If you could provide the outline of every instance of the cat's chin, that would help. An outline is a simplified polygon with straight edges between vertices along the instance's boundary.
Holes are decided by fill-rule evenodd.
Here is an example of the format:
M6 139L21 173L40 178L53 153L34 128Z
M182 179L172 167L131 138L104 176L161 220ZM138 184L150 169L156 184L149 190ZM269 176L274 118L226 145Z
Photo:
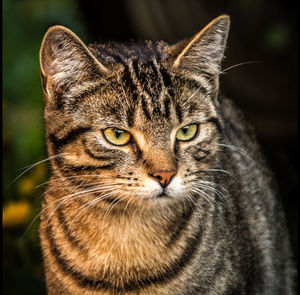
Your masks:
M157 198L170 198L170 196L163 192L161 193L154 197Z
M140 200L140 201L145 202L156 202L160 200L164 200L168 199L171 200L172 198L172 196L168 195L165 193L161 193L157 194L154 194L146 197L142 197Z
M175 202L179 199L181 199L177 197L179 196L175 196L170 194L166 192L159 192L161 193L154 194L150 196L144 197L140 200L148 204L158 205L156 204L171 203Z

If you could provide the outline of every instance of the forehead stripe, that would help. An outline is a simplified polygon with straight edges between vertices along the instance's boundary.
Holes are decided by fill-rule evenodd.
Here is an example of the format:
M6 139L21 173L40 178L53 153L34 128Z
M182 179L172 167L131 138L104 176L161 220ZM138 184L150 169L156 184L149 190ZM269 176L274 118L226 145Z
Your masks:
M89 86L84 90L81 92L76 92L76 94L72 95L72 93L71 93L67 95L72 97L72 106L75 107L79 103L81 103L84 98L95 94L100 88L106 86L109 82L103 79L101 79L97 84L93 83L93 85L89 87Z
M167 120L170 116L170 98L168 97L166 97L164 101L164 107L165 115L164 115L166 119L167 117Z
M177 103L175 107L176 115L179 122L180 124L182 121L182 111L180 105Z
M149 121L151 121L151 117L149 112L147 108L147 105L145 99L144 100L143 96L141 96L141 101L142 109L146 117Z
M160 66L159 68L160 76L162 80L162 82L164 86L168 92L171 97L174 97L174 93L172 87L173 87L170 74L168 72L164 67Z

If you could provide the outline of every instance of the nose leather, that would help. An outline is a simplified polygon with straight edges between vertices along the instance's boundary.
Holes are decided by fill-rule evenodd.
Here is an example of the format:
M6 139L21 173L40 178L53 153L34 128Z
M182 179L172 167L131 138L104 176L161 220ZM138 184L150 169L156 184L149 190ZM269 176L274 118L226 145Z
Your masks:
M162 187L166 187L170 182L172 178L176 173L175 171L158 171L151 174L150 175L158 179Z

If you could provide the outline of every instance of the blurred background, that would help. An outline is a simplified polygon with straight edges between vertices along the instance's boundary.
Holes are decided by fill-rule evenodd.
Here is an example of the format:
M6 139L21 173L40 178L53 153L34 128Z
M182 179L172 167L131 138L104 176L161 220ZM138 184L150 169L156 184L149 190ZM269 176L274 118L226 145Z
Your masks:
M296 1L248 0L209 1L199 0L118 0L103 1L63 0L26 1L16 0L3 0L3 99L2 103L3 117L3 263L3 294L46 294L38 234L39 214L44 188L43 183L48 180L48 163L44 162L29 169L31 164L41 161L47 157L44 141L44 130L42 116L42 96L39 72L38 54L43 35L51 25L59 24L69 27L84 41L88 43L111 40L118 41L146 39L163 40L173 43L193 35L214 18L223 13L231 15L231 27L223 69L227 69L221 78L221 85L224 93L232 98L244 111L255 128L265 154L278 182L280 195L286 214L296 261L297 257L297 172L296 122L297 118L296 77ZM244 65L234 66L246 62Z

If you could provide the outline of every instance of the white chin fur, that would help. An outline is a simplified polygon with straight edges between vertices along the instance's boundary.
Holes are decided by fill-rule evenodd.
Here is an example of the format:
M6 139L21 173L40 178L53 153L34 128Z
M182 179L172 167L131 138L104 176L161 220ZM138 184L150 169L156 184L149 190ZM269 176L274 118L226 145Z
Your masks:
M143 187L139 193L140 196L144 199L148 199L155 198L162 194L163 193L163 189L157 181L150 179L152 178L148 178L144 181L143 186ZM182 182L181 177L177 176L175 176L171 181L169 185L165 188L164 194L169 197L174 198L180 197L184 191L185 188Z
M143 186L143 188L142 188L140 193L143 199L149 199L155 197L159 195L163 192L163 190L160 184L156 181L151 179L152 178L148 178L144 181Z
M182 180L180 176L176 175L177 176L174 176L169 185L166 187L165 192L168 196L176 198L177 197L181 196L184 191L184 187L185 188L182 182Z

